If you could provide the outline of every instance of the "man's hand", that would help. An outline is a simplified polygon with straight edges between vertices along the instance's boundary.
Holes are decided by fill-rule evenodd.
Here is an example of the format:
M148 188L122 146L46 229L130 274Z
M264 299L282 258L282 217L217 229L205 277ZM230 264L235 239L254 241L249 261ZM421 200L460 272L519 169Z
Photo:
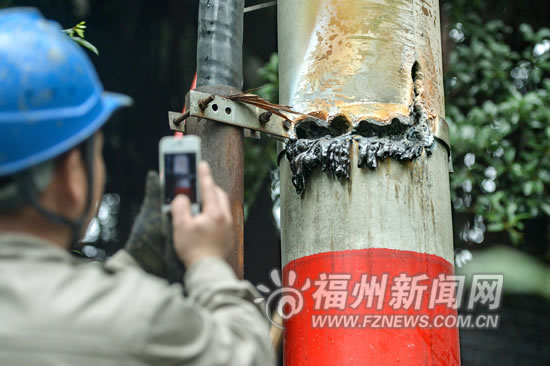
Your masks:
M199 167L199 178L202 201L202 212L194 217L191 212L191 203L185 195L178 195L172 203L173 238L176 252L187 268L202 258L212 256L219 257L225 259L233 245L232 218L229 200L225 192L214 183L208 164L203 162Z
M169 221L162 217L161 208L161 200L159 176L156 172L150 171L147 176L145 192L145 197L138 215L135 220L128 240L124 248L146 272L166 279L171 282L181 282L183 277L184 268L175 254L171 242Z

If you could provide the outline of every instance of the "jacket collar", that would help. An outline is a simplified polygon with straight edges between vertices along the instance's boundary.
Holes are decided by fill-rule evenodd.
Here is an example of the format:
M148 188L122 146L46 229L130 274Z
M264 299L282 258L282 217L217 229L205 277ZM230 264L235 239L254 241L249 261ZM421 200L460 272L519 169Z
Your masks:
M0 261L7 259L50 260L57 260L65 262L74 262L76 258L73 257L68 251L63 249L51 242L41 238L28 234L5 232L0 232Z

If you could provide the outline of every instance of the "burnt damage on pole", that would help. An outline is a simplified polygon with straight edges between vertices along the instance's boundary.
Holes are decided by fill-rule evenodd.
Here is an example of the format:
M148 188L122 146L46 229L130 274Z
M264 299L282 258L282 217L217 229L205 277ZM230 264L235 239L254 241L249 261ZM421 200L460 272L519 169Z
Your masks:
M288 141L286 148L286 156L289 161L293 175L292 182L295 187L298 194L302 193L305 189L307 179L315 168L320 167L322 171L329 173L332 176L338 178L349 178L350 161L350 151L352 136L348 135L334 137L327 135L323 137L315 139L292 139Z
M307 179L315 168L319 167L325 172L336 178L349 178L350 164L350 149L353 141L357 142L359 151L358 162L358 168L367 167L373 169L377 167L377 161L392 158L401 161L408 161L418 158L424 150L429 154L435 138L426 124L412 125L404 125L396 119L390 125L384 126L371 125L367 128L356 128L352 132L339 136L332 136L328 134L319 138L311 138L291 139L287 142L285 154L290 163L291 170L293 174L292 181L298 194L302 193L305 189ZM367 132L370 132L365 135L359 134ZM369 122L362 122L360 126Z
M409 126L398 135L382 136L369 136L371 137L357 136L354 138L358 143L359 152L358 163L358 167L361 168L366 166L372 169L377 168L377 160L383 160L390 157L400 161L409 161L418 158L425 149L429 155L431 153L430 148L435 140L427 125L423 124L413 126Z
M298 122L294 127L295 137L287 141L285 153L293 175L292 182L298 194L303 193L305 189L307 180L315 168L319 168L333 177L340 179L348 179L350 175L350 150L353 142L358 145L358 167L376 169L378 161L391 158L401 161L411 161L421 156L424 151L429 155L435 139L430 127L430 122L422 103L422 76L417 62L412 66L412 72L414 99L409 115L392 118L391 123L385 123L372 119L359 121L354 128L352 122L342 115L337 116L328 121L312 116L307 116Z

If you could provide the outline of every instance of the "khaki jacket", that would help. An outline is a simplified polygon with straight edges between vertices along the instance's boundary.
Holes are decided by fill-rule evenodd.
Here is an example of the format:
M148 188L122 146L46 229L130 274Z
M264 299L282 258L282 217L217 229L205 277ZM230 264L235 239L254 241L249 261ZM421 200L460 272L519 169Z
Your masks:
M260 309L252 302L258 295L250 283L238 280L229 266L220 259L206 257L187 270L184 280L188 297L183 297L181 285L172 285L144 273L127 253L119 252L112 259L109 267L120 269L114 272L107 270L103 264L80 261L63 250L35 237L13 234L0 234L0 366L41 366L162 365L258 365L265 366L274 365L273 353L270 345L268 324Z

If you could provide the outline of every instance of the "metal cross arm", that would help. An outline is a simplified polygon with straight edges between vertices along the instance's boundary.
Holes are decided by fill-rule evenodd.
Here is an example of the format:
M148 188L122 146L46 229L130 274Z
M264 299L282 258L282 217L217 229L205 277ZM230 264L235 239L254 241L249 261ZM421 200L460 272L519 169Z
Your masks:
M193 90L189 92L189 101L188 110L184 115L176 112L169 112L169 116L170 126L172 130L180 131L185 133L185 125L184 120L190 117L202 118L219 122L267 134L275 138L282 139L289 139L289 131L293 125L291 121L264 109L250 104L234 101L224 97Z

